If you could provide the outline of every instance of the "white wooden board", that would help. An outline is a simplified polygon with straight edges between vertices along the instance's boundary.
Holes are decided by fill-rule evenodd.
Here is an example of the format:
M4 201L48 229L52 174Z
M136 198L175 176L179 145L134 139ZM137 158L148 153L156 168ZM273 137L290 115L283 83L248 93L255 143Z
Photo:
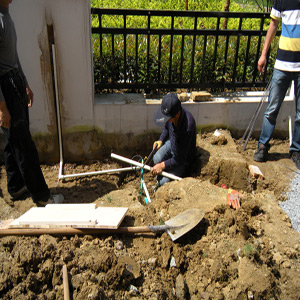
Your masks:
M97 207L93 204L52 204L45 207L34 207L32 208L20 217L9 224L9 228L60 228L64 227L83 228L117 229L124 218L128 208L124 207Z
M91 210L96 209L96 205L95 203L91 203L85 204L86 203L74 204L66 204L62 203L60 204L48 204L44 207L47 209L53 209L60 210L64 209L71 210Z

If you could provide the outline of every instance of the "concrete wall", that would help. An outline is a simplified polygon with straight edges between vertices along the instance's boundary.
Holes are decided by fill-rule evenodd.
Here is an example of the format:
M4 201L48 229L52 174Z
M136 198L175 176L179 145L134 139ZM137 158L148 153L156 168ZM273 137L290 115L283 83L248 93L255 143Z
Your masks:
M129 155L147 153L162 129L156 127L152 119L154 111L159 107L158 101L146 102L142 95L109 95L95 98L93 93L92 56L90 25L90 0L14 0L9 8L17 29L19 57L28 81L35 95L34 106L30 109L31 131L39 152L41 161L59 161L59 151L54 85L52 74L51 57L49 42L52 29L54 34L58 89L58 96L63 137L64 159L71 161L87 159L99 159L113 151L120 154ZM199 130L228 127L241 136L247 126L257 105L256 98L248 98L231 101L185 104L195 117ZM287 101L283 106L278 120L277 131L284 135L288 136L288 115L294 115L294 105L292 101ZM261 121L257 121L256 131L260 131Z
M90 0L14 0L10 6L10 12L14 21L18 37L18 45L19 57L25 74L34 94L34 104L30 111L31 131L36 143L42 160L58 160L57 122L56 118L54 85L52 73L49 33L53 28L57 62L58 94L60 105L63 133L65 136L71 128L94 127L93 83L92 72L90 22ZM67 152L69 145L65 145Z

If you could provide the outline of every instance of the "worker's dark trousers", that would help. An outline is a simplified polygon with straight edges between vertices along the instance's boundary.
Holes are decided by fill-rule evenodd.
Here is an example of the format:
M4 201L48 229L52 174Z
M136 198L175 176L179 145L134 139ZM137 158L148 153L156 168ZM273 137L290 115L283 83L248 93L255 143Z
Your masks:
M33 201L44 201L49 199L50 193L49 189L46 183L40 167L39 159L37 150L31 136L29 128L28 101L27 102L26 85L24 80L17 71L11 71L0 78L0 83L7 107L11 115L11 125L10 129L2 128L5 135L5 139L6 143L4 151L4 159L7 175L7 185L9 193L15 193L16 192L25 185L30 193Z

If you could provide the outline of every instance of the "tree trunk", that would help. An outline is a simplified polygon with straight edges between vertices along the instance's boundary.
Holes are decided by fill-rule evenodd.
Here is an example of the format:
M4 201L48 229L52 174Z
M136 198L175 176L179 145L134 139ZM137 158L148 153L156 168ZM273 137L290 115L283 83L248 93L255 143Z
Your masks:
M225 13L226 11L229 12L230 4L230 0L226 0L226 1L224 8ZM225 18L224 21L223 25L223 29L227 29L227 26L228 18Z
M185 10L188 10L188 0L185 0Z

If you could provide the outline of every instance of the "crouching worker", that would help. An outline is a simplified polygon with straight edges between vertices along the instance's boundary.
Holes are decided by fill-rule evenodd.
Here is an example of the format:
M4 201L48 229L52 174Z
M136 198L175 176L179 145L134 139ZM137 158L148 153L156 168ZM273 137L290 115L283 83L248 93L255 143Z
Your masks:
M160 126L165 126L158 141L155 141L153 145L153 150L156 146L157 150L153 158L154 165L151 169L151 173L157 176L157 184L153 190L157 190L157 188L165 183L170 181L170 179L161 175L162 171L181 177L187 176L187 172L189 168L194 162L196 151L196 124L194 118L191 113L182 106L176 94L170 93L163 97L160 108L157 111L154 116L155 123Z

